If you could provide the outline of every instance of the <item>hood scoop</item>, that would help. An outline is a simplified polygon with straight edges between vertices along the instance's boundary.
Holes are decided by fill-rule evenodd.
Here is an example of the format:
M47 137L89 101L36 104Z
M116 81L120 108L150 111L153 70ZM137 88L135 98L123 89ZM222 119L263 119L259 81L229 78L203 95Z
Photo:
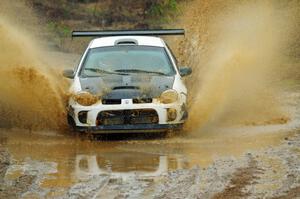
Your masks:
M112 90L121 90L128 89L139 90L140 88L141 87L133 86L115 86L117 87L113 87Z
M145 75L147 76L137 75L123 76L117 75L105 75L100 77L80 78L80 82L82 90L91 92L96 95L102 96L102 98L111 99L124 99L147 98L154 98L160 96L162 92L168 89L173 87L174 77L164 76L151 76Z

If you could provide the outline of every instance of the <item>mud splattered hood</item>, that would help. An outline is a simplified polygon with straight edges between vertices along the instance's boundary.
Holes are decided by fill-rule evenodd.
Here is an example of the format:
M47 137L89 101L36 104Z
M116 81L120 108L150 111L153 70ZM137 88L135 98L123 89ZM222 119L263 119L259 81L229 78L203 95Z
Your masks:
M104 99L120 99L143 98L151 98L158 97L164 91L172 88L174 81L175 77L173 76L144 75L138 74L132 75L106 75L99 77L94 77L80 78L80 82L82 90L90 92L93 94L101 96Z

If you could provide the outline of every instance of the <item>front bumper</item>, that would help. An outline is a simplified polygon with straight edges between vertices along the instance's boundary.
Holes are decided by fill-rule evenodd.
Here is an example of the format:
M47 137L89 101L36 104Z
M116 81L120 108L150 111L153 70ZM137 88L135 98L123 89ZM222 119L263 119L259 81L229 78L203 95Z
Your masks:
M74 121L72 126L74 127L76 131L86 132L101 133L105 133L140 132L162 132L164 131L180 129L187 118L187 112L185 108L185 102L182 101L178 103L168 104L163 104L155 102L151 103L139 104L134 104L131 99L122 100L122 104L116 105L109 105L97 104L90 106L82 106L74 102L70 101L68 112L69 117ZM141 110L152 110L156 112L158 117L158 121L151 123L145 122L147 123L134 123L128 122L121 124L115 123L107 124L102 122L98 122L98 117L101 112L106 111L119 111L121 110L132 111ZM176 118L173 120L168 120L168 109L176 110L177 114ZM86 111L86 122L81 122L78 115L82 111ZM130 121L135 118L130 116Z
M155 110L158 115L159 119L159 124L170 124L183 123L186 118L183 116L187 113L183 102L176 103L170 104L163 104L155 102L151 103L143 104L133 104L131 99L126 99L122 100L122 104L116 105L109 105L97 104L89 106L82 106L72 101L69 104L68 114L74 119L76 126L97 126L97 117L100 112L105 111L129 110L139 110L148 109ZM176 119L171 122L168 121L167 114L167 109L171 109L169 108L177 110L177 115ZM78 115L82 111L87 111L87 122L85 123L80 122Z
M181 130L183 125L184 124L137 124L133 125L114 125L92 126L88 127L78 126L75 127L75 130L81 132L89 132L94 134L109 133L142 133L159 132L163 132L175 130Z

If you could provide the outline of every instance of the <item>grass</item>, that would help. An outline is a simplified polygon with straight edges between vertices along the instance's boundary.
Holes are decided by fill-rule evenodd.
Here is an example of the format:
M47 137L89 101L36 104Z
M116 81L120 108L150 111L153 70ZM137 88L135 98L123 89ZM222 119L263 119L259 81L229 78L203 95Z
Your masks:
M48 31L55 34L54 43L63 50L68 51L74 49L74 41L70 39L72 30L75 29L100 29L132 29L161 28L172 19L178 13L179 7L178 2L183 0L151 0L127 1L126 6L123 0L104 0L100 1L94 0L59 0L61 4L55 4L50 0L25 0L32 3L33 7L40 16L47 24Z
M51 22L48 23L48 27L49 31L51 31L55 33L60 37L68 37L70 36L72 31L71 28L66 25L65 25L61 23L51 21Z
M164 1L159 1L156 3L152 4L152 5L149 10L149 14L148 19L149 17L149 22L152 23L156 21L156 23L165 23L169 21L171 17L173 17L178 11L178 1L176 0L168 0Z

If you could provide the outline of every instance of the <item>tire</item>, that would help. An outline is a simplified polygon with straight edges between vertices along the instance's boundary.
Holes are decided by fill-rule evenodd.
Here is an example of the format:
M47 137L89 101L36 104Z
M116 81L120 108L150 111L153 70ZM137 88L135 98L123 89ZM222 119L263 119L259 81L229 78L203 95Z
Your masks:
M69 115L67 116L67 120L70 130L72 130L74 133L75 131L76 124L73 118Z

